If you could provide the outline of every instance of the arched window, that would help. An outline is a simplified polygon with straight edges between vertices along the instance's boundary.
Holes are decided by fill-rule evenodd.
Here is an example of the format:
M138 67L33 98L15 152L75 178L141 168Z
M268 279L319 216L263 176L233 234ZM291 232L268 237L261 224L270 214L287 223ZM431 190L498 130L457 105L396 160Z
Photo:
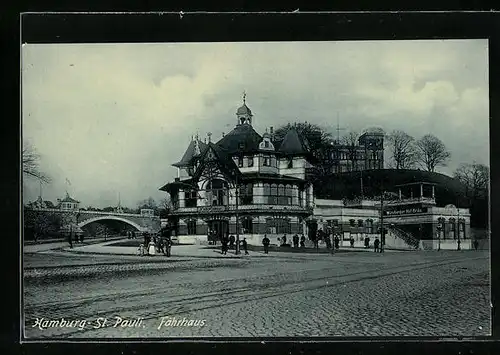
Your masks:
M189 220L187 223L187 227L188 235L196 235L196 220Z
M457 238L456 231L456 222L455 218L450 218L449 221L449 234L450 238L456 239Z
M227 182L220 179L213 179L208 182L206 186L207 196L207 204L215 206L228 205L228 200L227 196L228 194L228 187Z
M252 204L253 202L253 184L250 183L245 185L240 186L239 195L239 203L243 205Z
M368 219L366 222L366 231L368 234L372 234L373 232L373 221L372 219Z
M270 218L266 219L266 229L267 233L274 234L291 234L291 224L290 219L286 218L274 217L275 218Z
M269 204L277 204L278 188L276 184L272 184L271 186L270 193L268 201Z
M459 235L461 239L466 239L465 228L465 221L464 219L460 219L459 222Z
M293 203L293 186L289 185L286 185L285 190L285 194L287 199L286 204L288 205L292 205Z

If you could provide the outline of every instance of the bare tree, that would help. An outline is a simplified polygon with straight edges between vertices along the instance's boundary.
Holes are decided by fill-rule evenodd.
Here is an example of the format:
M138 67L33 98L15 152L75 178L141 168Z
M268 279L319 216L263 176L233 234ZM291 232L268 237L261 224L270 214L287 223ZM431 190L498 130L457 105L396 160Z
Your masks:
M413 167L416 161L417 155L416 149L415 142L414 138L403 131L397 130L393 130L387 137L389 142L393 163L394 169L407 169Z
M353 131L351 131L346 135L342 137L341 142L345 147L347 149L348 157L351 163L351 171L355 171L355 165L358 157L357 155L358 149L359 143L358 145L359 132Z
M165 197L160 201L159 206L160 217L163 218L167 218L170 213L170 212L172 209L172 203L169 197Z
M456 169L454 176L462 182L466 186L469 197L476 198L481 196L485 196L488 191L489 187L489 178L490 174L489 167L483 164L480 164L476 162L472 162L474 163L462 164Z
M445 166L451 154L446 148L444 144L440 139L435 136L431 134L428 134L416 141L416 162L424 169L430 172L434 172L436 166Z
M41 182L50 183L50 178L40 171L39 168L40 156L32 145L28 143L25 143L23 149L22 154L22 158L23 172L26 176L40 180Z

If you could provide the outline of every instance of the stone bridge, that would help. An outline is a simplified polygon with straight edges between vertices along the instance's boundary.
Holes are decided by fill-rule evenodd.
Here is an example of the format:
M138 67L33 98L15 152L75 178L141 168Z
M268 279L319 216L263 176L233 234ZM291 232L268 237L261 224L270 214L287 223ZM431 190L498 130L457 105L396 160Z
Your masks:
M90 223L111 220L120 221L134 227L137 231L144 232L155 232L159 231L161 226L160 217L138 214L94 211L78 210L63 210L57 209L37 208L33 211L59 214L62 218L62 225L61 230L69 230L73 226L79 229Z

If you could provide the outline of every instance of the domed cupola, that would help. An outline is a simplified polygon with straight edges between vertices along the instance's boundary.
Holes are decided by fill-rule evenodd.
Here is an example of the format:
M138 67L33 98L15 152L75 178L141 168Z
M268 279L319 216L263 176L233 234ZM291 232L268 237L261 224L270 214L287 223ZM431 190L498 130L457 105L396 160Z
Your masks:
M243 96L243 104L242 106L238 108L236 113L238 121L238 125L246 124L251 125L252 125L252 119L253 115L250 109L246 104L246 93L244 93Z

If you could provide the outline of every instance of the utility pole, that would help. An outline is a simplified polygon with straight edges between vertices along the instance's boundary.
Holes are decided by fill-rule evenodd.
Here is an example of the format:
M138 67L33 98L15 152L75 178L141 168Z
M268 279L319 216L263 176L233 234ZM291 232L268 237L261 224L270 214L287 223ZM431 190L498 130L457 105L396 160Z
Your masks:
M235 205L236 209L236 245L235 254L238 255L240 251L239 232L239 212L238 214L239 203L238 198L239 200L239 189L238 180L238 176L236 173L236 193L235 191L236 203Z
M384 251L385 238L384 227L384 210L383 206L384 202L384 198L383 179L381 183L382 188L381 195L380 220L381 240L380 253L383 253Z
M457 199L457 225L458 241L458 245L457 250L461 250L460 243L461 243L460 238L460 219L459 202L459 196Z

